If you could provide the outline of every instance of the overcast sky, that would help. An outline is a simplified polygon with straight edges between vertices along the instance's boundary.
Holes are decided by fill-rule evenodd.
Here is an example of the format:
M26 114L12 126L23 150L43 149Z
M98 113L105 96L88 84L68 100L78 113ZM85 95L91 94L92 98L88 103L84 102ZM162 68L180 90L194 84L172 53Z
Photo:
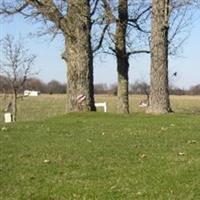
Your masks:
M60 55L63 51L64 43L60 37L51 42L48 36L39 38L35 37L26 37L31 33L35 33L39 25L34 25L30 23L25 22L23 18L18 16L19 17L14 17L12 21L8 21L6 22L1 19L0 22L0 40L7 34L15 35L15 38L23 37L26 38L27 45L30 50L30 52L38 55L35 67L39 72L38 78L42 79L43 81L47 82L53 79L62 82L66 82L66 66ZM178 87L187 89L191 86L196 84L200 84L200 23L195 22L190 32L190 36L189 37L184 44L182 50L184 51L177 57L170 58L169 67L170 74L176 71L178 75L176 78L170 78L173 84ZM103 55L95 59L94 66L94 79L95 83L103 83L112 84L117 82L116 66L116 62L113 56L103 56ZM150 64L149 59L149 55L141 55L130 59L130 70L129 74L130 84L138 80L147 81L149 80L149 70Z

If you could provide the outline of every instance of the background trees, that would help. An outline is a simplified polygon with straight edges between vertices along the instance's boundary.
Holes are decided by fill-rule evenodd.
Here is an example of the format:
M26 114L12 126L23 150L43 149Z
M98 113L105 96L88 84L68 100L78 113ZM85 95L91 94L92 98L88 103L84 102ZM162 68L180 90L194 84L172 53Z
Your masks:
M66 86L63 84L62 84L55 80L50 81L47 85L48 92L49 94L53 94L58 93L56 94L62 93L60 94L65 93L66 93Z

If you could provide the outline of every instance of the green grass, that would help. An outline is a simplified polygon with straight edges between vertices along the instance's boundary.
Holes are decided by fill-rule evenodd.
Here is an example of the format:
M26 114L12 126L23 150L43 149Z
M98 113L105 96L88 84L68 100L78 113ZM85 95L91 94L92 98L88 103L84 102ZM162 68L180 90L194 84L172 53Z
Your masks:
M108 113L89 113L75 114L71 113L66 115L45 119L40 121L22 122L7 125L0 123L0 150L1 154L0 171L1 175L0 180L0 199L5 200L72 200L81 199L92 200L96 199L103 200L146 199L159 200L196 200L200 199L200 115L196 114L174 114L159 116L146 115L142 113L133 114L129 116L119 115Z
M66 109L66 95L41 95L38 97L27 97L22 100L18 100L18 114L17 121L39 121L51 117L59 115L64 114ZM200 96L172 96L171 101L172 109L177 113L187 113L200 114ZM96 102L107 102L108 106L108 113L116 113L117 109L117 96L101 95L96 95L95 98ZM130 95L130 113L145 113L145 108L139 108L138 105L139 101L146 98L145 96L137 95ZM5 101L2 94L0 94L0 111L4 109L6 104L8 104L11 99L9 96ZM3 121L3 112L0 112L0 123L4 122ZM99 107L98 111L103 111Z

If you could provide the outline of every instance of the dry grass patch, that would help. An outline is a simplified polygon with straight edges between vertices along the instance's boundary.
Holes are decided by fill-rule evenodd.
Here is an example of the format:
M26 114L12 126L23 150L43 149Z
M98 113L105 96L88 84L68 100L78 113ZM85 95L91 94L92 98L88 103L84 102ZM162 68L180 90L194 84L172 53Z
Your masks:
M18 100L18 121L26 121L39 120L54 116L61 115L65 113L67 96L65 95L59 95L55 94L53 95L41 95L37 97L26 97L22 100ZM171 102L173 110L177 113L187 113L200 114L200 96L171 96ZM117 96L107 95L95 95L95 102L107 102L108 106L108 113L117 113ZM145 109L138 106L140 100L147 98L141 95L130 95L129 99L130 101L129 106L130 104L130 113L144 113ZM5 103L2 93L0 96L0 105L1 105L0 109L1 111L0 122L3 122L3 114L2 110L12 97L7 98ZM104 111L100 108L97 110L101 112Z

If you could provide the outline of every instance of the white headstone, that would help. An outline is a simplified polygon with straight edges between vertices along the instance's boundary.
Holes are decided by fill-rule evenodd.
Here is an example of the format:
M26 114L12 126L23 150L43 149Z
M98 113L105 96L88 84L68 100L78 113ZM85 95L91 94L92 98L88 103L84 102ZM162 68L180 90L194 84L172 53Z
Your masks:
M6 123L11 123L12 121L12 114L8 112L7 111L4 115L5 124Z

